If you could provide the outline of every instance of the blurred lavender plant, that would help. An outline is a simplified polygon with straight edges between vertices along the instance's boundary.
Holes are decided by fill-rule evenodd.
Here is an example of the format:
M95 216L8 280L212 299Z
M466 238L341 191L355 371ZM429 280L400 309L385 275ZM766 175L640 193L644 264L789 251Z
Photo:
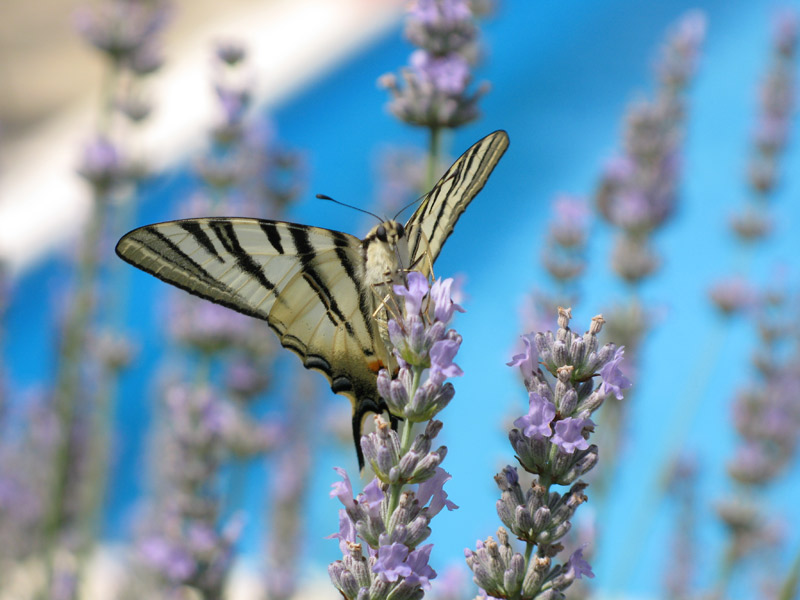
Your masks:
M758 557L763 564L770 548L775 548L780 542L780 525L763 499L763 490L776 481L796 456L796 438L800 430L800 413L792 399L796 397L800 379L797 357L796 322L786 315L787 302L784 292L760 292L746 280L747 264L739 266L742 273L716 282L711 290L711 300L724 317L746 314L754 322L760 342L753 358L757 377L738 393L733 405L733 424L741 440L728 466L735 493L717 504L717 511L728 532L728 542L721 561L717 595L725 596L734 576L749 559ZM787 145L794 112L796 53L798 38L798 13L785 7L776 16L773 27L771 57L759 94L760 108L753 134L748 170L749 201L731 219L731 229L744 250L751 250L754 242L763 241L771 232L772 224L768 213L770 200L777 187L781 159ZM775 588L779 584L771 564L766 578ZM783 588L790 589L791 573ZM787 359L787 346L793 346Z
M0 260L0 432L2 432L4 424L7 409L8 395L7 385L8 385L4 355L2 353L4 348L5 322L5 317L10 295L10 287L7 276L5 264Z
M491 598L536 599L565 599L565 591L582 576L593 577L590 565L583 558L584 547L575 549L564 564L553 564L553 559L564 549L560 541L571 528L571 520L576 510L587 498L583 492L588 485L579 479L597 464L597 447L587 441L595 428L590 416L612 395L621 401L622 391L632 385L619 368L623 358L623 348L610 343L600 348L597 338L604 322L601 316L593 317L591 327L582 337L569 328L571 309L558 308L558 331L524 335L525 353L514 356L509 366L519 366L529 397L529 412L515 421L509 439L522 469L534 476L531 488L523 492L516 468L508 466L494 478L502 494L497 503L497 512L505 527L498 528L496 540L491 536L484 541L478 540L475 550L465 550L466 560L482 593ZM525 543L524 554L514 550L508 532ZM571 486L563 495L551 489L552 485ZM593 377L599 374L601 382L595 387Z
M611 258L612 269L630 288L630 298L609 310L606 335L624 345L627 351L626 374L635 379L639 348L652 317L639 299L639 287L659 269L660 261L651 239L676 212L681 178L681 158L686 116L686 94L697 67L698 59L706 28L706 18L700 11L690 11L669 30L655 67L659 83L653 99L640 99L630 105L624 120L622 136L623 150L607 162L595 194L595 201L599 214L617 231ZM610 452L602 473L612 473L626 421L626 407L629 403L612 405L602 413L602 439L597 443Z
M432 544L421 545L430 534L430 520L446 506L450 511L458 507L447 498L442 486L451 477L440 466L448 451L443 445L431 452L432 444L443 424L434 418L454 397L454 387L446 378L461 375L461 370L453 361L461 343L461 337L447 326L456 311L463 310L450 299L451 279L438 280L430 287L426 277L417 272L410 272L405 285L395 285L388 330L392 350L400 367L396 378L384 369L378 374L378 390L392 416L402 420L398 434L382 417L376 417L376 431L362 436L361 446L366 462L376 475L356 498L345 470L336 468L343 480L333 485L331 496L339 499L345 507L339 511L339 532L330 537L338 538L343 558L332 563L328 570L334 585L347 600L376 600L380 598L422 598L437 573L428 565ZM425 423L424 431L414 436L414 429Z
M191 386L179 383L168 386L165 395L166 414L162 420L161 442L158 455L161 487L152 509L152 517L143 528L137 547L138 562L141 566L138 576L146 579L137 581L137 586L152 586L151 590L160 590L170 598L182 590L192 590L205 599L221 597L233 553L232 549L241 528L241 520L235 516L231 518L220 528L221 512L219 481L219 470L231 438L235 437L235 419L232 408L216 390L207 385Z
M41 520L47 509L47 495L50 489L49 466L58 441L58 424L50 398L41 393L28 393L15 398L15 402L7 407L2 424L0 450L0 581L4 582L0 591L26 598L20 591L15 592L14 580L20 577L19 571L28 568L27 579L33 579L43 586L40 560L46 550L41 532Z
M135 120L119 103L122 91L134 89L133 81L156 70L162 62L152 51L158 44L158 36L165 23L165 10L160 2L109 0L90 9L82 9L76 16L76 26L86 40L110 59L96 130L84 148L77 172L88 182L93 198L92 212L79 247L73 287L73 297L68 299L59 342L57 370L51 401L58 425L48 469L49 488L40 527L46 575L44 594L57 594L70 599L77 591L85 562L92 549L106 484L107 459L110 449L109 420L113 380L121 365L93 364L90 347L101 317L96 307L101 305L99 245L110 226L108 212L112 199L129 185L137 172L124 149L123 138L116 115L123 114L132 122L140 122L148 112L138 107ZM130 75L122 82L123 72Z
M800 437L800 407L796 400L800 391L800 349L798 345L796 316L793 309L796 299L789 301L783 294L771 293L763 296L760 302L758 330L761 343L752 359L757 373L755 379L739 392L733 404L733 424L741 440L728 464L728 473L733 481L734 493L717 503L717 512L728 532L728 542L722 561L717 594L724 598L735 574L748 558L758 558L761 562L765 580L775 582L773 561L767 559L767 550L780 544L782 527L775 514L764 499L764 492L779 479L797 457L797 448Z
M258 400L271 385L276 343L266 324L212 303L182 293L173 295L168 328L177 348L188 352L188 363L194 371L194 382L166 390L168 406L163 434L156 440L159 456L170 453L175 464L197 464L193 473L180 473L173 469L157 474L158 491L142 527L144 533L137 546L139 572L149 587L142 590L138 580L131 583L134 592L174 594L188 589L204 598L217 598L221 594L230 569L236 537L248 463L264 456L282 440L281 427L273 420L257 419ZM194 197L181 213L202 216L237 213L275 217L299 191L296 155L278 149L273 135L265 123L251 116L252 80L243 46L230 40L217 47L214 66L214 93L219 103L220 119L211 129L208 153L196 162L196 171L206 193ZM293 589L293 573L285 557L297 556L291 552L270 556L271 567L284 575L280 589ZM295 487L294 502L282 512L284 523L299 522L295 513L301 509L304 486ZM290 539L276 539L271 547L286 552L298 535L297 528L283 527ZM301 453L293 453L284 469L300 468L306 460ZM219 374L223 377L224 390L211 383ZM194 423L193 439L188 440L186 423Z
M288 600L294 596L302 579L298 558L303 555L303 544L305 504L311 481L313 447L308 442L315 433L313 429L318 408L316 401L318 395L311 379L300 375L298 384L293 390L286 407L286 423L277 455L273 462L274 468L271 498L271 512L267 543L266 562L266 588L268 597L272 600Z
M430 130L429 163L426 189L430 189L435 181L435 169L440 157L440 134L442 129L457 128L478 118L477 100L488 91L488 84L482 83L474 93L468 90L472 77L472 65L479 54L477 38L478 33L470 3L466 0L419 0L411 5L406 23L405 33L408 40L418 48L411 54L409 67L401 69L402 86L395 74L385 74L379 80L379 85L389 90L392 98L388 105L390 112L403 122Z
M623 151L608 161L599 182L595 200L600 215L618 230L611 265L619 277L635 288L656 271L660 262L650 240L652 235L665 224L676 211L681 163L680 156L686 112L685 95L695 71L701 44L705 35L706 22L703 13L693 11L682 17L668 34L656 66L660 84L653 100L637 100L630 105L623 126ZM634 353L638 340L625 337L624 342L630 353ZM609 326L629 319L609 318Z
M785 8L776 15L773 27L771 54L768 67L759 91L760 109L752 136L748 173L749 200L731 217L730 226L736 238L744 247L750 248L754 242L763 241L771 232L772 224L769 214L770 198L777 188L781 159L790 140L790 130L794 114L796 53L798 38L798 15L796 11ZM750 290L744 278L745 272L716 281L710 289L710 295L713 305L725 316L735 315L753 306L754 291Z
M747 174L750 191L748 204L732 216L730 225L737 238L742 242L757 241L765 237L771 229L771 222L767 211L770 198L777 186L781 159L789 141L791 123L794 115L795 89L796 50L798 39L798 13L785 7L776 16L773 27L771 57L759 93L760 109L752 135L752 145Z
M545 243L541 255L541 263L549 275L554 288L551 292L535 291L523 307L523 321L525 330L538 331L546 330L552 314L561 306L575 306L580 298L579 281L586 267L586 253L591 215L584 199L563 194L555 198L552 204L552 215L549 224Z

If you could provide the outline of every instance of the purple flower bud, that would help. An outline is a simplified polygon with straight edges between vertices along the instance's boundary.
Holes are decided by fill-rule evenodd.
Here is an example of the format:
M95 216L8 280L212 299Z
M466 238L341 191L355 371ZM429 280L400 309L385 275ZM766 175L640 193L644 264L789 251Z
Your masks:
M464 20L470 20L472 16L469 6L465 0L418 0L412 6L409 15L409 19L417 21L425 25L443 27L445 23L452 23Z
M98 189L106 190L121 182L124 172L123 161L119 151L115 145L105 137L100 136L84 146L82 159L77 172Z
M155 569L171 580L178 582L188 580L197 567L188 552L162 537L151 537L146 539L139 545L138 550L143 561L151 567Z
M140 76L150 75L160 69L164 62L163 48L159 43L153 42L149 42L140 46L130 53L126 58L126 65L131 71Z
M534 374L539 370L538 357L535 351L534 334L526 334L521 337L525 346L524 352L513 356L511 361L505 364L512 367L519 366L526 386L529 389L535 378Z
M385 495L380 485L380 481L375 477L364 489L363 494L359 494L359 502L366 505L370 510L374 510L380 507L381 504L385 497Z
M745 279L740 277L736 277L718 281L713 285L709 291L710 298L716 307L725 315L730 315L750 308L754 306L756 300L756 296L755 292Z
M465 58L457 54L452 54L444 56L434 56L424 50L417 50L411 56L410 63L421 82L446 95L458 95L464 92L469 82L470 76L470 68Z
M251 93L249 89L235 89L219 85L214 87L223 111L224 119L227 124L239 123L242 119L251 102Z
M456 364L452 362L460 347L460 340L442 340L435 343L430 351L431 367L429 375L430 380L436 385L441 385L448 377L455 377L463 375L463 371Z
M775 46L782 55L787 56L793 56L796 47L798 36L798 16L795 11L788 9L782 9L776 16L773 27L773 34Z

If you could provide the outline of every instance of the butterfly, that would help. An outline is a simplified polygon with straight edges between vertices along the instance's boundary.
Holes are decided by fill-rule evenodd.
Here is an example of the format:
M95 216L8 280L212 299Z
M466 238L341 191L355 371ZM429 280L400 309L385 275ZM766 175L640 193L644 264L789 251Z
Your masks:
M382 413L386 408L377 391L377 373L382 367L396 371L396 361L386 347L384 325L377 317L389 284L410 268L430 276L433 264L461 214L483 186L509 144L506 131L498 130L479 140L460 156L425 197L405 225L390 219L374 227L363 240L343 232L287 222L246 218L203 218L179 220L139 227L123 236L115 247L117 255L132 265L190 293L267 322L284 346L298 355L306 368L320 372L328 379L332 391L350 398L353 407L352 428L360 469L364 463L359 441L366 413Z

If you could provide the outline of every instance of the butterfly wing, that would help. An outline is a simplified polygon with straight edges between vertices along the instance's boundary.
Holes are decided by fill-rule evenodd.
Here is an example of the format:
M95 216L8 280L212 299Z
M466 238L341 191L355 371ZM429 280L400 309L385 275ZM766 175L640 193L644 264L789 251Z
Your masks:
M458 219L472 200L484 186L490 174L508 147L508 134L504 131L498 130L479 140L460 156L425 197L405 226L411 267L429 275L432 265L438 256L444 243L451 234Z
M349 397L354 408L353 427L360 467L363 461L358 441L364 415L369 412L381 412L382 403L377 393L376 374L381 367L394 365L371 317L374 307L373 294L365 289L361 241L345 233L284 222L241 218L207 218L174 221L142 227L127 234L119 241L116 251L123 260L167 282L198 296L266 321L278 336L282 345L296 353L306 367L323 373L329 381L333 391Z

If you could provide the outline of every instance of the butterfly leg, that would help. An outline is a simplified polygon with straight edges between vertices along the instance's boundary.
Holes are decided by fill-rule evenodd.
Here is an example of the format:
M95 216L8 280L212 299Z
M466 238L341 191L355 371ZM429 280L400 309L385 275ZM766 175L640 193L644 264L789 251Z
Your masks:
M389 412L389 417L391 426L394 431L398 431L399 422L403 419L401 419L390 413Z

